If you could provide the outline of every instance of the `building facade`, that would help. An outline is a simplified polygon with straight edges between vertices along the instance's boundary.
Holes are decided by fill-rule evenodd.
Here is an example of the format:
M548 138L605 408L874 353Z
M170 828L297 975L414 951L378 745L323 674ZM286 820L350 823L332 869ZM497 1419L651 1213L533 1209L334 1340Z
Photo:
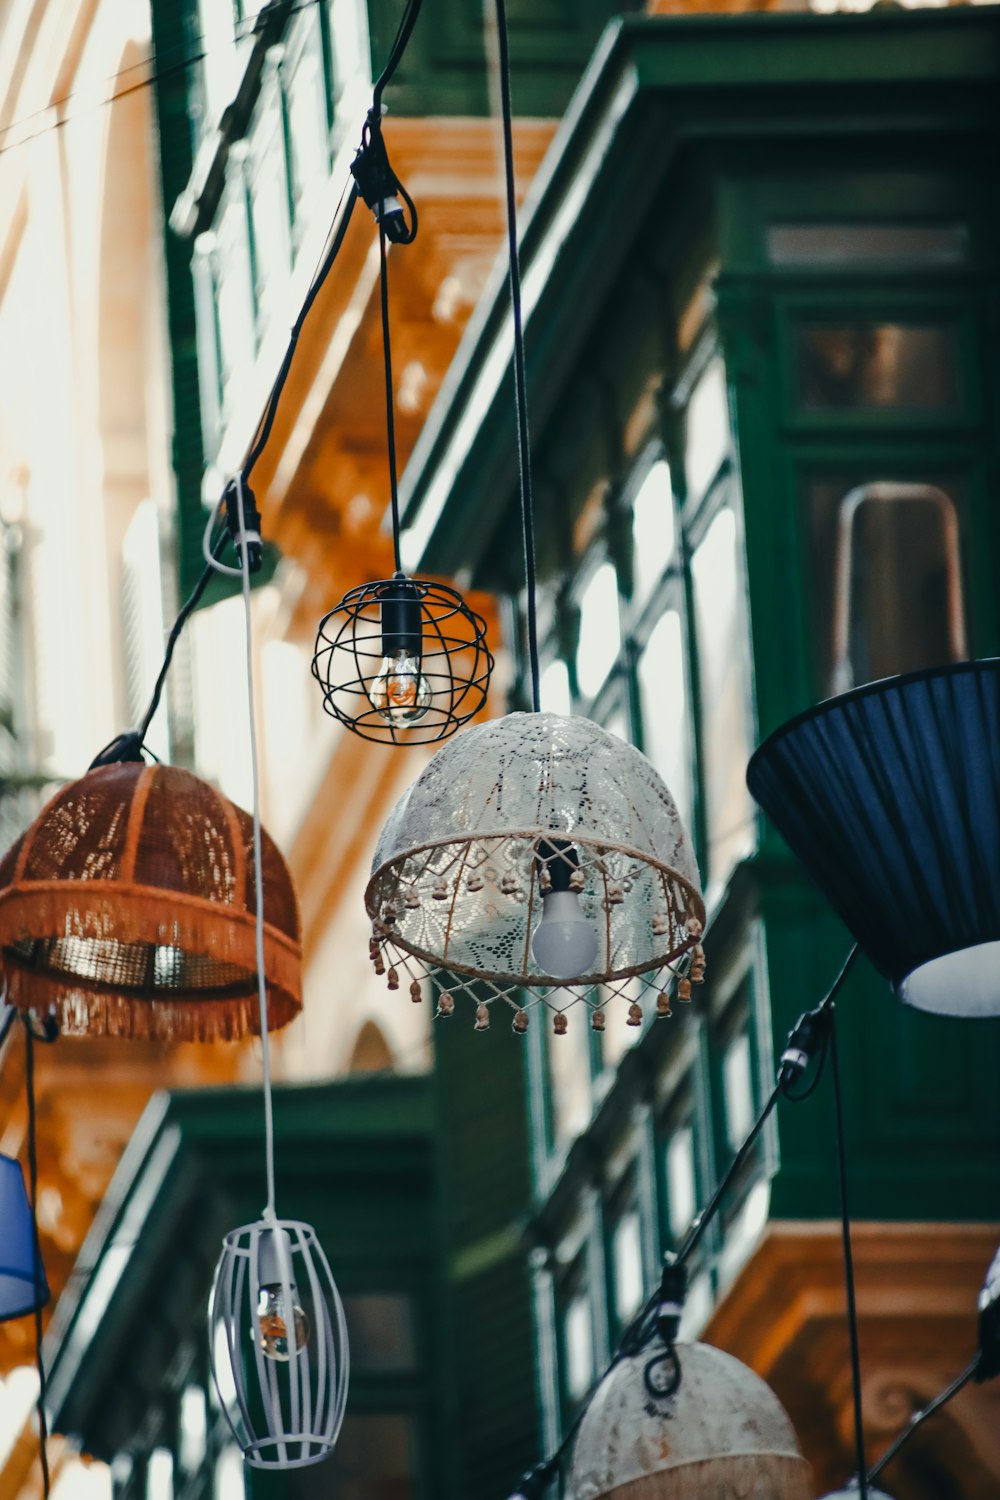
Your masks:
M511 5L519 187L532 189L522 230L541 599L544 708L588 714L640 747L663 774L695 839L710 913L708 982L692 1004L630 1031L616 1012L599 1036L571 1016L567 1034L481 1035L386 993L369 968L361 895L378 827L426 755L372 749L324 719L308 669L317 618L349 587L390 570L374 226L360 209L308 324L255 485L272 553L256 602L267 825L289 855L303 898L306 1012L280 1041L279 1170L292 1211L316 1223L347 1298L358 1367L344 1440L334 1461L280 1487L387 1499L500 1497L564 1433L630 1317L753 1121L791 1021L826 991L848 941L749 801L743 774L753 744L796 711L852 682L998 648L996 382L988 341L996 313L998 228L989 179L996 153L997 15L991 7L847 16L627 16L590 4ZM337 204L396 9L352 0L269 6L153 3L154 75L126 144L157 142L146 184L156 260L141 293L124 242L108 249L109 299L134 300L99 320L121 388L108 430L136 432L135 308L162 300L158 445L121 515L169 474L158 513L173 520L180 592L196 577L209 509L244 453ZM419 30L389 98L386 142L422 216L417 241L389 258L407 564L467 583L504 651L495 709L527 702L499 170L481 19L455 2ZM245 1480L209 1382L202 1312L221 1233L258 1209L259 1101L255 1089L154 1098L109 1188L110 1159L69 1246L104 1198L50 1332L52 1418L69 1445L107 1461L120 1500L242 1495ZM975 1296L999 1236L997 1030L908 1014L859 966L840 1006L862 1327L866 1434L873 1455L974 1350ZM851 1472L850 1387L829 1101L824 1090L799 1106L782 1105L701 1249L685 1326L751 1363L786 1403L822 1494ZM169 748L246 803L237 601L217 597L193 623L189 675L171 704ZM995 1392L974 1386L917 1438L885 1480L897 1500L987 1500L1000 1476ZM168 1083L256 1076L251 1050L219 1062L176 1058ZM131 1127L153 1083L132 1054ZM9 1488L34 1485L27 1428ZM79 1090L93 1084L93 1053L78 1067ZM109 733L136 712L122 697Z

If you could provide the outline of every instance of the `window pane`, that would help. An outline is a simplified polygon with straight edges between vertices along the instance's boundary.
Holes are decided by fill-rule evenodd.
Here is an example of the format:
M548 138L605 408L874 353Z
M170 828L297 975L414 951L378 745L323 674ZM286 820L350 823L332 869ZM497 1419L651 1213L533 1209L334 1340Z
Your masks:
M318 20L314 12L304 21L308 28L302 51L292 71L287 90L293 190L297 204L307 193L312 184L325 178L329 168L323 70Z
M641 977L633 977L627 980L617 982L613 989L607 986L600 986L595 994L605 1014L605 1029L600 1034L601 1062L603 1068L616 1068L619 1061L630 1048L638 1042L644 1031L643 1026L630 1026L627 1021L629 1007L633 1000L641 1003L643 987Z
M660 459L651 468L635 497L633 508L634 602L639 605L647 600L673 557L675 545L675 522L669 465Z
M644 752L663 778L674 798L686 827L691 827L692 792L690 730L683 629L680 612L670 608L657 621L638 665Z
M240 1449L234 1445L229 1445L223 1448L215 1462L214 1471L214 1490L215 1500L245 1500L246 1490L244 1476L244 1462Z
M417 1467L417 1442L414 1419L402 1413L380 1413L376 1414L349 1414L345 1417L337 1445L332 1456L322 1467L301 1471L305 1474L317 1476L315 1487L309 1492L317 1497L335 1495L338 1500L412 1500L418 1493L414 1475Z
M594 1377L594 1355L592 1322L589 1298L585 1290L577 1293L567 1305L564 1321L565 1363L565 1382L567 1394L572 1401L580 1400L589 1389Z
M221 373L224 409L229 409L238 395L241 382L245 381L252 367L254 356L254 298L251 269L248 225L242 187L238 185L230 194L217 227L217 245L215 256L218 291L218 312L221 353Z
M568 670L565 663L560 660L554 660L541 673L539 682L540 698L542 711L568 716L571 712L571 703Z
M687 1125L675 1130L667 1147L666 1160L668 1207L668 1219L671 1232L675 1238L683 1234L693 1219L697 1207L696 1196L693 1130Z
M284 289L289 272L290 260L289 220L284 158L276 96L271 92L270 101L254 131L252 146L251 206L255 249L257 292L260 305L266 311L270 300Z
M807 487L810 592L819 692L834 692L894 674L943 664L967 655L960 556L962 513L960 489L953 481L939 486L882 481L858 486L842 479L816 477Z
M201 1386L190 1384L183 1390L179 1406L178 1423L178 1463L184 1474L193 1474L203 1463L207 1449L208 1415L206 1394Z
M796 356L799 398L806 411L895 408L914 410L951 410L959 403L959 344L957 328L949 325L917 326L863 324L837 327L805 323L796 329Z
M772 226L768 232L768 255L774 264L824 267L867 266L889 264L919 264L923 266L950 266L964 263L967 258L968 232L964 225L832 224L788 224Z
M209 122L215 124L235 94L237 83L237 57L235 45L234 16L231 0L200 0L199 15L201 38L200 50Z
M686 438L686 466L689 498L695 499L702 495L715 476L729 448L728 400L724 369L721 359L716 358L709 363L691 393L688 404Z
M571 1008L567 1016L567 1031L558 1037L551 1029L551 1020L545 1039L549 1071L554 1145L562 1146L574 1139L589 1122L591 1111L590 1035L589 1009L580 1003ZM543 1024L549 1018L547 1009L539 1008L534 1017L535 1024Z
M173 1500L174 1489L173 1474L173 1457L171 1451L164 1447L157 1447L151 1453L147 1464L146 1487L146 1500Z
M626 1323L642 1302L644 1292L642 1258L640 1217L634 1208L622 1215L614 1229L612 1239L612 1250L615 1314L620 1325Z
M754 1108L750 1040L747 1032L742 1032L731 1041L724 1054L722 1068L727 1138L730 1146L734 1151L739 1149L754 1122Z
M580 597L580 632L577 656L577 674L581 693L589 699L595 696L618 659L621 643L619 608L616 570L609 561L598 566Z
M351 1365L356 1371L373 1372L412 1370L416 1361L413 1309L410 1297L397 1293L352 1293L343 1295L343 1300L350 1342Z
M735 862L754 847L754 809L743 778L752 743L749 709L747 613L735 515L730 507L717 513L693 556L691 570L698 649L703 751L702 778L707 827L707 885L716 887L726 879Z

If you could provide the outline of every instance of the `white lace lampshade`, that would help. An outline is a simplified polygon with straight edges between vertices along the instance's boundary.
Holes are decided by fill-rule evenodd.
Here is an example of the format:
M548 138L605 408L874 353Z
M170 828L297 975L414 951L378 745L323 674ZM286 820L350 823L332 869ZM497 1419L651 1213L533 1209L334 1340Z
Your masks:
M677 976L679 998L690 999L690 982L703 978L704 956L699 944L705 916L695 858L672 797L654 768L636 749L587 719L543 713L515 713L468 729L440 750L392 811L378 841L365 903L372 922L371 958L392 990L405 984L414 1000L421 997L421 980L432 975L443 1015L454 1011L456 996L466 996L475 1009L477 1029L488 1028L491 1003L503 999L514 1009L514 1030L525 1031L530 1007L542 1002L555 1012L555 1031L566 1030L566 1010L580 1002L589 1009L595 1029L604 1029L604 1006L618 995L627 1003L629 1023L641 1023L645 999L669 1015L669 990Z

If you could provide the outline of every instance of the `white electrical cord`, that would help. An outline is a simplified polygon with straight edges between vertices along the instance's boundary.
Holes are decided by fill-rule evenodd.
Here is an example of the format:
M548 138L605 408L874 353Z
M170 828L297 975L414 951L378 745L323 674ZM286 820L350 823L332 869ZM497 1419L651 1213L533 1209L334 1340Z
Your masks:
M248 544L260 541L259 533L245 531L242 475L236 474L235 479L239 527L236 544L240 559L240 568L224 564L212 557L210 540L222 501L213 510L204 536L203 549L207 561L217 572L241 578L245 617L247 691L253 802L252 806L254 875L256 915L255 926L257 972L262 1053L267 1190L266 1221L276 1218L275 1191L273 1109L270 1070L267 1000L264 953L264 917L259 773L255 715L251 598Z
M210 515L203 535L202 550L205 561L213 570L225 575L243 578L244 572L243 566L235 567L223 563L214 557L212 550L212 536L218 516L225 502L224 497L217 502ZM234 482L237 488L239 519L239 542L254 543L261 544L260 532L255 531L246 531L244 522L242 477L237 475ZM246 558L244 550L240 558Z

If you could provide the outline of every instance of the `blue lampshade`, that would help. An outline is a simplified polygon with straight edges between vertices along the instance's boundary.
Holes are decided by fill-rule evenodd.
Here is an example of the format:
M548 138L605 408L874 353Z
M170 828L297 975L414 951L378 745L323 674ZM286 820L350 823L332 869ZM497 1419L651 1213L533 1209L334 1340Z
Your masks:
M873 683L823 702L778 729L755 751L747 771L748 787L874 964L905 1003L940 1014L974 1016L1000 1015L1000 659L962 663Z
M36 1252L33 1219L19 1162L0 1154L0 1322L31 1313L49 1301L49 1290L40 1256Z

